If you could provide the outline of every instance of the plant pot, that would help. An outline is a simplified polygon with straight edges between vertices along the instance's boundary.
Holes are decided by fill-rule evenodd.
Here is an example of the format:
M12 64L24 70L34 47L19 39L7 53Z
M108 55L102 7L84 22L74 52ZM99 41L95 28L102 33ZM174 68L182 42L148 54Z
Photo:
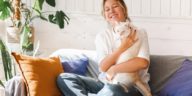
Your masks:
M6 44L10 50L11 51L20 52L20 29L15 27L7 27L6 30Z
M20 29L15 27L7 27L6 30L6 39L7 43L19 43L20 41Z

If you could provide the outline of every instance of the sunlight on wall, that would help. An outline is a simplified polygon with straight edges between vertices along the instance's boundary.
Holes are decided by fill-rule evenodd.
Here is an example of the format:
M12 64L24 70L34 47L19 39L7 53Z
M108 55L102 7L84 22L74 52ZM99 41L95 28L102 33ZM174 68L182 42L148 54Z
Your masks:
M152 54L167 54L190 55L192 46L192 27L191 29L192 23L192 2L189 0L125 0L125 1L129 8L129 15L136 26L143 28L147 31L149 38L150 47ZM36 28L36 40L40 40L41 44L40 49L43 53L50 53L58 49L65 48L89 49L95 50L94 39L96 35L100 30L104 30L104 26L106 26L106 24L102 17L100 13L101 9L101 4L100 6L102 0L57 0L56 4L58 4L57 8L66 12L69 16L71 18L70 25L67 26L62 30L52 24L47 23L40 21L35 22L34 25ZM51 10L51 8L46 8L46 10ZM162 45L161 49L158 48Z

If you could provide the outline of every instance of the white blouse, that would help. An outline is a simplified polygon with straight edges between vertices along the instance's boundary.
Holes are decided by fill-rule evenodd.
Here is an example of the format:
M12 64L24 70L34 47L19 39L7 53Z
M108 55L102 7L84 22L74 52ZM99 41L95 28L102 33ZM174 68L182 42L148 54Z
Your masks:
M117 36L113 30L111 29L113 28L110 28L105 31L100 33L96 36L96 40L95 40L97 55L98 64L100 64L103 59L109 54L110 54L116 49L114 44L115 44ZM137 34L141 34L140 35L138 39L140 40L141 44L137 57L143 58L149 61L150 61L150 54L149 49L148 38L147 34L144 29L139 29L137 32ZM148 83L148 82L150 78L150 76L148 72L147 73L148 69L148 68L145 69L140 71L139 73L141 77L141 78L144 82ZM103 80L99 78L105 78L106 74L100 71L101 72L98 79ZM135 51L135 48L131 46L128 50Z

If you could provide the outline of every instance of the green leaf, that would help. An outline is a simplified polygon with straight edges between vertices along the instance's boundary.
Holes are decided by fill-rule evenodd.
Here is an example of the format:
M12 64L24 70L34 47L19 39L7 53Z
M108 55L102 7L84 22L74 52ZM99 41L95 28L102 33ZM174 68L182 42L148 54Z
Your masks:
M35 12L39 15L41 15L41 11L38 9L34 8L32 9L36 11Z
M68 21L71 19L63 12L64 16L67 20Z
M23 29L23 31L21 35L21 44L22 46L26 46L27 45L29 41L28 40L28 34L30 31L30 29L28 25L25 25Z
M66 17L64 17L65 22L68 24L69 24L69 21L70 19Z
M55 0L46 0L46 1L50 6L55 7L56 5Z
M4 20L10 17L11 13L11 8L10 10L11 7L9 6L11 6L9 2L7 1L3 1L5 2L1 1L0 4L0 19Z
M9 53L6 47L4 42L0 39L0 45L1 55L3 63L4 73L5 75L5 79L8 80L12 78L13 77L12 70L12 61Z
M2 7L4 3L4 0L0 0L0 6L1 4L0 9L1 11L2 9Z
M5 87L2 81L0 79L0 85L4 87Z
M61 29L65 27L64 26L65 23L69 24L68 20L69 22L69 17L67 17L67 15L62 11L56 11L56 14L55 15L51 14L48 16L49 22L54 23L52 24L57 24Z
M35 8L37 10L41 11L42 9L42 5L43 7L44 0L35 0L35 4L33 8Z
M48 19L44 16L43 16L42 12L34 8L33 8L37 13L38 14L34 16L29 20L31 21L36 18L41 18L43 20L48 21Z
M56 24L60 26L58 27L62 28L60 29L64 28L64 19L63 21L64 17L64 13L61 11L57 11L56 14L55 18L56 16Z
M22 50L23 52L28 51L32 51L33 49L33 44L30 40L30 36L32 35L29 25L24 25L26 26L22 26L24 27L23 30L22 34L21 35L21 40Z
M56 22L53 14L51 14L48 16L49 22L50 22L54 24L56 24Z

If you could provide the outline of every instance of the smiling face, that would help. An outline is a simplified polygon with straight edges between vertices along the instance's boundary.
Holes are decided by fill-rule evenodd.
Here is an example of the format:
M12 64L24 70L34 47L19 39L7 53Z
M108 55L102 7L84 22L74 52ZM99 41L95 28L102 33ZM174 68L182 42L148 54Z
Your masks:
M103 13L106 20L113 26L115 25L115 22L122 22L126 20L127 13L125 9L122 5L119 0L107 0L104 2L103 9Z

